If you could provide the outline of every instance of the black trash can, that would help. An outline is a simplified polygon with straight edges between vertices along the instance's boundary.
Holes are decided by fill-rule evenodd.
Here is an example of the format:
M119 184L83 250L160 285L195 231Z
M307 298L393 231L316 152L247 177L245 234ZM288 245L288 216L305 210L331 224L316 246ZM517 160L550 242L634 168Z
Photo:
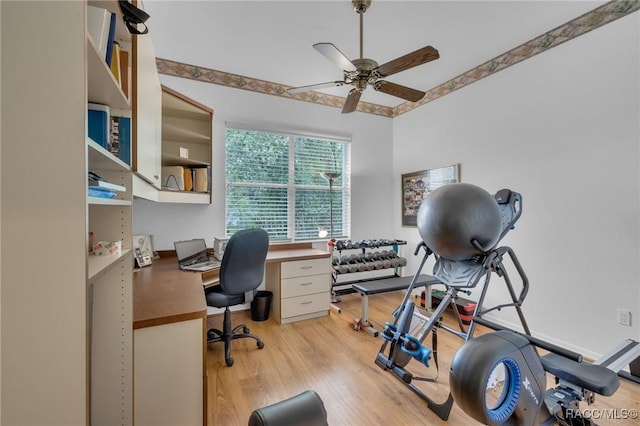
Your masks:
M254 296L254 298L251 303L251 319L254 321L263 321L268 320L273 296L273 293L270 291L258 291Z

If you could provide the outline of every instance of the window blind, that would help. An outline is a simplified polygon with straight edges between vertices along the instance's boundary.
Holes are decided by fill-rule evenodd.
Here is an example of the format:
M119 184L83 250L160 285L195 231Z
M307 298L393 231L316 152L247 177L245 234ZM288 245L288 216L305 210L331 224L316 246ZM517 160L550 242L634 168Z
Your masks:
M342 238L350 234L350 145L347 141L296 133L233 127L226 128L226 159L225 163L226 189L226 233L231 235L238 230L250 227L261 227L269 232L271 240L306 240L331 237ZM334 179L330 188L326 172L340 175Z

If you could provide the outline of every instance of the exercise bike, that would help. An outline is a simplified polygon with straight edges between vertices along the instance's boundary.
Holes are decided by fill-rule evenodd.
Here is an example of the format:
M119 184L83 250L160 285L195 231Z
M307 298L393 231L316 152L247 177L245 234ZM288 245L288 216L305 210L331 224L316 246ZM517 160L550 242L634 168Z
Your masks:
M593 403L596 394L610 396L619 388L618 370L640 355L640 343L629 340L624 348L593 364L583 364L581 355L533 337L524 316L522 305L529 289L529 281L514 251L497 244L515 225L522 213L522 195L508 189L499 190L494 196L471 184L450 184L433 191L422 204L418 214L418 227L422 240L414 254L424 251L420 264L400 306L393 313L394 322L388 322L382 333L384 341L375 360L376 365L392 374L426 402L429 408L443 420L448 419L454 400L468 415L485 424L532 425L574 425L593 424L579 409L580 402ZM436 380L412 374L407 367L411 360L416 360L428 367L432 358L437 369L437 329L448 331L466 341L454 355L449 376L450 390L447 398L439 403L427 395L413 382ZM416 310L411 296L415 283L427 260L432 254L435 259L433 274L447 290L435 311L429 316ZM464 327L457 310L453 309L459 323L459 331L442 323L441 317L461 292L467 293L481 283L481 291L468 327ZM492 275L497 275L505 283L511 302L490 307L483 306ZM515 309L524 332L507 329L484 318L485 314L505 308ZM518 293L514 287L504 262L508 259L522 282ZM477 323L497 331L473 338ZM546 390L546 372L556 377L556 387ZM432 337L431 348L422 344L430 333ZM550 354L540 357L537 348L545 349ZM417 320L421 325L416 332L411 325Z

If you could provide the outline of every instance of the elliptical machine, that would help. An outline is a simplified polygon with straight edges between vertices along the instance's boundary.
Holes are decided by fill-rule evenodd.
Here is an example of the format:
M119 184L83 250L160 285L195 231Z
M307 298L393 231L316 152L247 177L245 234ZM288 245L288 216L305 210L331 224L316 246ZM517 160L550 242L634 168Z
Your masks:
M375 360L376 365L396 377L427 403L428 407L443 420L448 419L454 400L469 415L484 424L535 425L581 425L594 423L582 416L578 406L581 401L592 404L596 394L611 395L620 387L617 372L602 366L610 364L606 360L584 365L581 355L532 337L521 307L529 289L529 280L512 248L497 245L514 226L522 214L522 195L505 188L492 195L473 184L457 183L444 186L430 193L419 209L417 223L422 240L414 254L424 251L420 264L400 306L393 313L394 322L388 322L382 333L384 341ZM427 366L432 357L437 369L437 329L443 329L456 335L466 342L456 353L451 365L449 394L446 400L437 403L412 382L436 380L414 375L406 368L411 360L417 360ZM430 255L435 257L433 275L446 287L446 293L435 311L429 317L417 311L411 297L417 279ZM476 287L483 280L482 287L471 321L466 331L456 309L460 331L441 323L442 315L460 293ZM505 308L514 308L522 325L523 333L507 329L483 318L487 313ZM485 297L493 273L501 278L507 288L511 302L485 308ZM521 281L519 292L515 290L504 263L508 257ZM472 338L477 323L499 331ZM546 371L555 376L557 387L546 391ZM416 317L421 325L417 332L410 330ZM551 353L540 358L536 348L543 348ZM432 347L424 346L423 341L432 334Z

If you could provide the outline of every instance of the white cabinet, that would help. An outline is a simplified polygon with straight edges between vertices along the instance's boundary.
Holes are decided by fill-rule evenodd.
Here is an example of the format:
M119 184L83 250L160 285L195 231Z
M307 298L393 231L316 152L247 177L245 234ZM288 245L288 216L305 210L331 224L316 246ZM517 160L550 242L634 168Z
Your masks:
M156 73L145 84L139 83L134 94L134 121L137 135L134 141L134 196L158 202L172 203L211 204L212 124L213 110L167 87L160 85L154 63L148 62L155 68L144 75ZM153 47L148 40L148 50L152 51ZM138 40L138 47L144 44ZM173 178L168 178L169 173Z
M273 292L272 311L276 321L283 324L328 315L330 304L331 279L330 274L330 261L328 257L321 258L289 261L267 265L266 278L266 286L268 290Z
M157 189L161 188L161 134L162 112L162 91L156 65L156 58L151 33L148 34L133 36L133 89L132 94L133 112L132 145L133 169L137 175Z
M90 420L92 425L129 425L133 423L133 345L132 312L132 175L130 166L86 136L87 168L107 181L125 187L126 191L116 193L116 198L87 197L87 232L93 234L93 241L121 241L122 249L120 254L106 255L87 254L87 312L89 324L88 352L90 411ZM87 35L87 102L108 105L113 115L131 116L130 102L88 34ZM117 1L88 1L89 5L100 7L116 13L116 38L121 48L131 52L131 37L125 27Z
M171 190L165 190L160 193L158 201L165 202L176 202L202 204L211 204L212 124L213 110L163 85L162 90L162 148L163 186L168 182L167 173L174 173L178 170L182 170L183 178L183 187L181 191Z
M140 426L200 426L204 424L203 397L204 399L203 372L204 358L206 350L203 346L204 322L203 318L136 329L134 338L135 344L135 425Z
M130 110L130 104L86 33L87 1L49 2L0 2L1 13L0 38L13 41L2 46L2 73L2 181L1 185L2 309L2 424L110 424L132 424L132 410L131 243L131 172L129 167L87 137L87 102L99 102L125 113ZM87 175L89 168L128 188L115 199L97 199L87 196ZM95 256L88 253L89 231L93 231L97 239L123 242L123 253L118 256ZM118 1L112 0L88 3L119 12ZM126 33L119 24L122 46L127 49ZM28 37L21 37L26 22L32 30Z

